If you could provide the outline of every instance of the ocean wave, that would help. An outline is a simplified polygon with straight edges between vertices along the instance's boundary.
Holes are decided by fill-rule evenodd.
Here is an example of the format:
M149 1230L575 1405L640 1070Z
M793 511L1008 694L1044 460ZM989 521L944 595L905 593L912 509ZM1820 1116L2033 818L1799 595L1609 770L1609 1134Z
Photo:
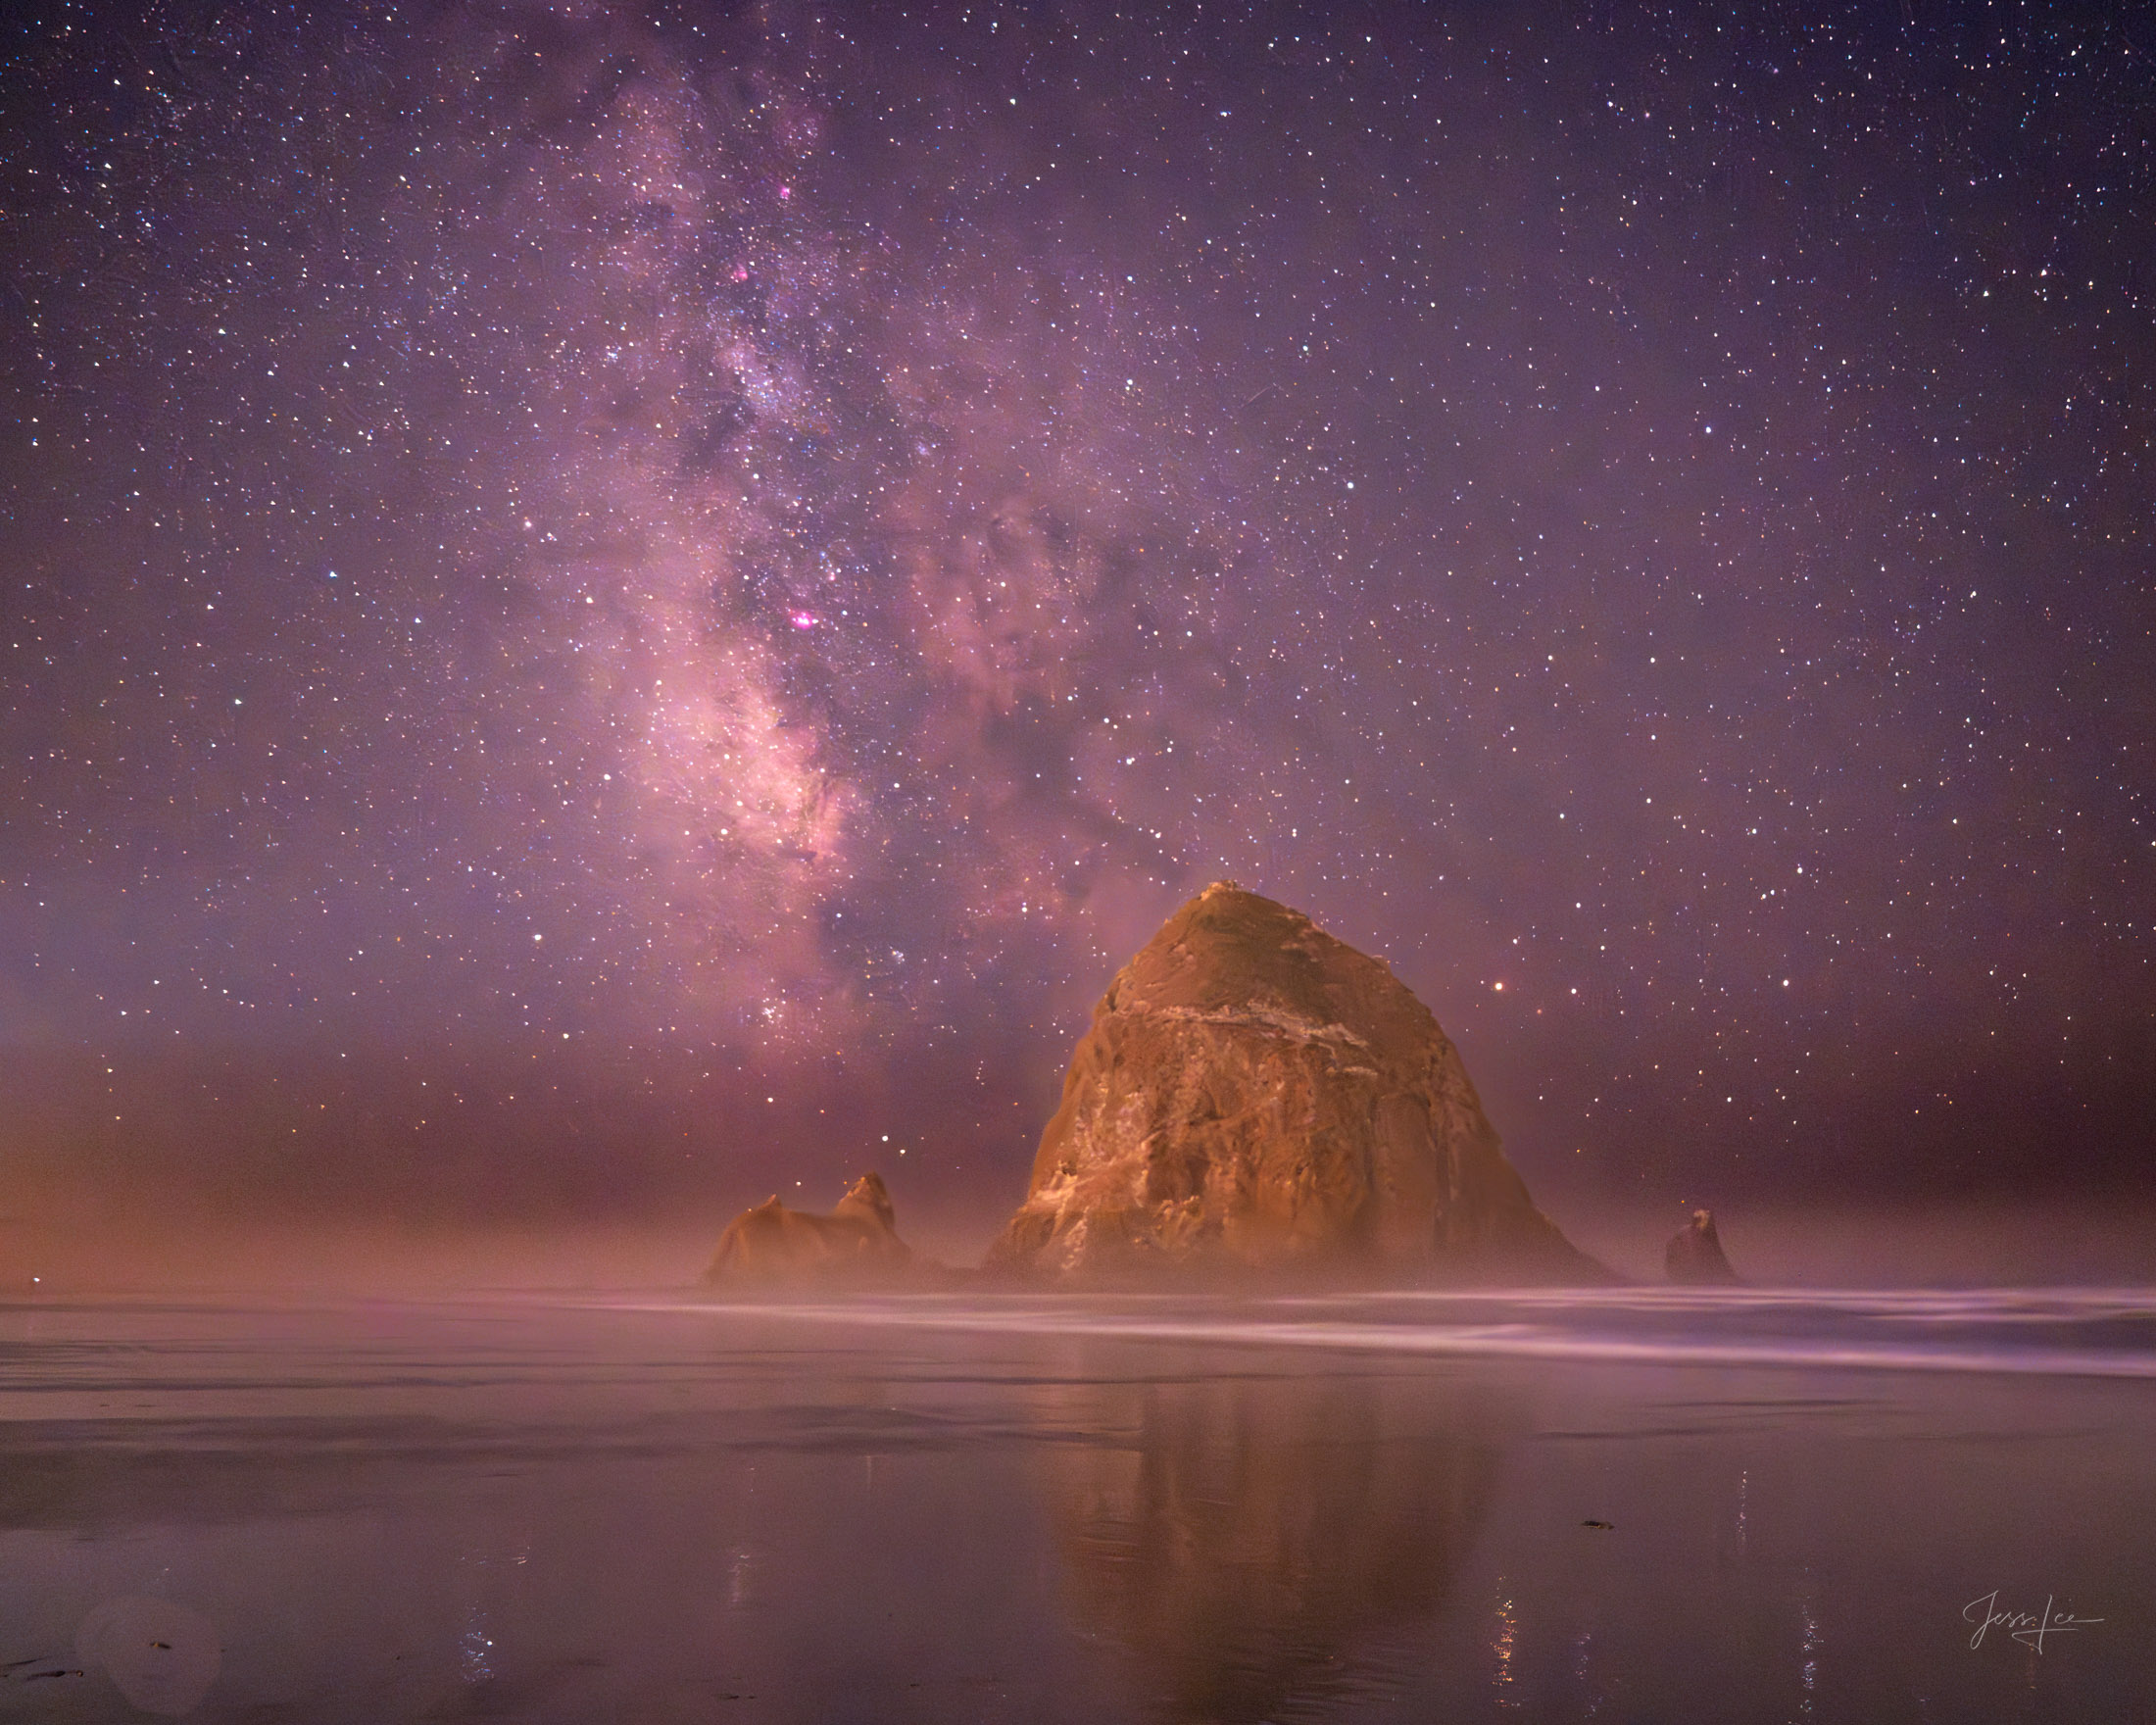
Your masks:
M1788 1367L2156 1379L2156 1288L1838 1290L1641 1288L1608 1290L1427 1291L1197 1301L1178 1295L1042 1296L924 1295L744 1302L694 1300L606 1302L612 1308L693 1312L920 1330L1431 1355L1481 1355L1680 1366Z

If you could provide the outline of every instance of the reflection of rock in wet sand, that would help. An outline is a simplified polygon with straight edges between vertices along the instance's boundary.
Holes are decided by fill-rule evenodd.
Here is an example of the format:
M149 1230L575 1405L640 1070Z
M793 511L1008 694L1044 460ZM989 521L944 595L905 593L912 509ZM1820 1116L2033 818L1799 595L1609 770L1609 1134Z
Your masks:
M1356 1687L1355 1654L1388 1632L1435 1616L1481 1521L1496 1475L1497 1434L1491 1424L1476 1432L1434 1408L1436 1386L1405 1381L1220 1380L1100 1386L1083 1393L1091 1405L1071 1411L1094 1430L1130 1430L1128 1445L1050 1451L1054 1509L1080 1623L1128 1650L1139 1687L1162 1717L1178 1721L1257 1721L1298 1699L1318 1699Z

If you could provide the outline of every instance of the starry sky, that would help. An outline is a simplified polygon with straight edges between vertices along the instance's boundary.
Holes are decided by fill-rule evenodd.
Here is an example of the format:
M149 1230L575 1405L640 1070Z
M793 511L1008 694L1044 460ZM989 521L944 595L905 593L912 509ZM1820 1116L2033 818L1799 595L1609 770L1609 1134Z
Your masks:
M670 1212L883 1165L901 1201L1014 1204L1071 1046L1111 972L1184 897L1230 876L1389 961L1453 1034L1530 1185L1554 1198L1866 1199L2145 1186L2156 1105L2152 371L2156 365L2156 22L2103 6L1126 5L46 4L11 9L0 51L0 1000L9 1156L25 1179L440 1213Z

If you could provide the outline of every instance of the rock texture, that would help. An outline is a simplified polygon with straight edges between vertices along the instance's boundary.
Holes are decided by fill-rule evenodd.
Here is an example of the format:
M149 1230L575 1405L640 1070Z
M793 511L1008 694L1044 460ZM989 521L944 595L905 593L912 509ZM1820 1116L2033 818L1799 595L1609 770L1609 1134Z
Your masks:
M1526 1275L1545 1279L1602 1279L1535 1208L1484 1112L1456 1052L1426 1008L1384 965L1320 931L1303 914L1223 881L1184 906L1113 980L1079 1046L1036 1158L1027 1196L991 1252L991 1266L1111 1276L1161 1264L1313 1268L1388 1275Z
M743 1212L725 1229L704 1280L713 1284L764 1284L809 1281L873 1282L901 1277L912 1264L912 1254L895 1232L895 1208L880 1176L868 1171L858 1180L828 1215L790 1209L776 1196Z
M1665 1251L1665 1271L1670 1282L1682 1284L1737 1284L1740 1280L1724 1254L1710 1209L1695 1209L1689 1225L1670 1240Z

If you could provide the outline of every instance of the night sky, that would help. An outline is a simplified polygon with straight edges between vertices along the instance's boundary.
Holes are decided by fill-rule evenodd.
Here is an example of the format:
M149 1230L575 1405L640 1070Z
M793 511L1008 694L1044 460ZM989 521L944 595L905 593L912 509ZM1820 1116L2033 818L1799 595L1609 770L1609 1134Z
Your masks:
M2001 5L1296 7L175 4L10 8L0 83L0 1141L18 1183L403 1212L677 1214L882 1165L901 1203L1013 1205L1071 1046L1111 972L1184 897L1230 876L1389 961L1453 1034L1530 1185L1562 1202L1916 1198L2148 1186L2155 1095L2156 22L2144 11Z

